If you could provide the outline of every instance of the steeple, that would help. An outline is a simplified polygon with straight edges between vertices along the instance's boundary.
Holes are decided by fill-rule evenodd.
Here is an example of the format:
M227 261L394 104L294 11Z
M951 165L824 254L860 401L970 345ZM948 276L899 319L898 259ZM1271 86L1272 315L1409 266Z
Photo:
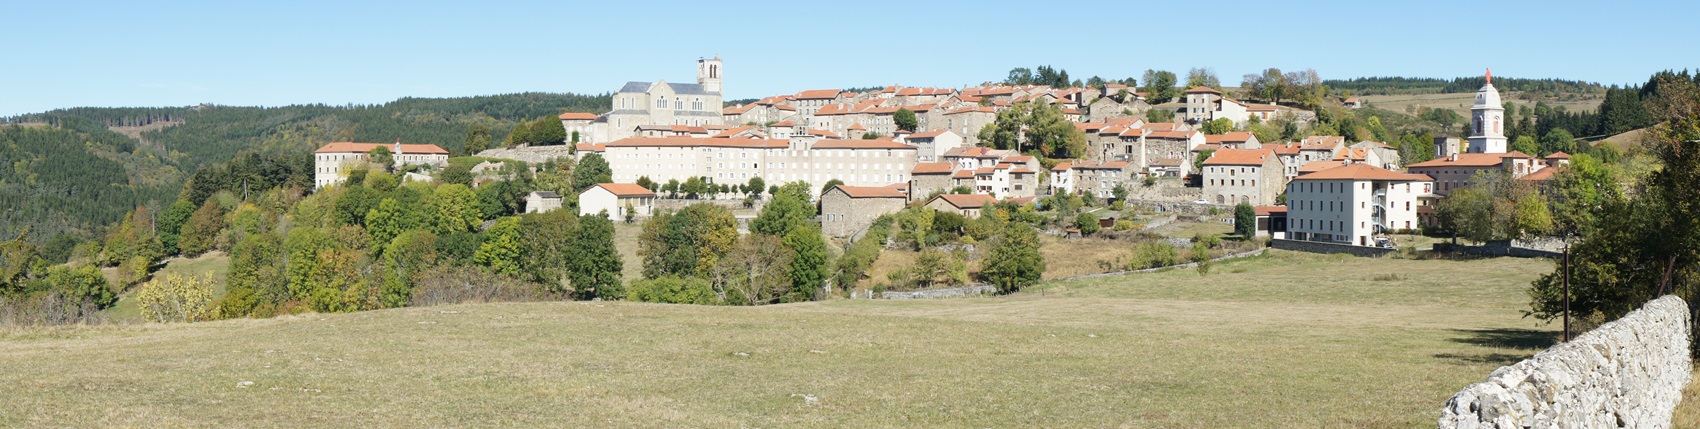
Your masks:
M1507 149L1507 140L1503 133L1504 109L1499 93L1491 83L1491 68L1485 74L1485 84L1478 90L1471 112L1471 121L1468 133L1468 153L1505 153Z
M708 92L717 94L722 93L722 60L717 56L711 59L699 59L698 84L702 85L703 89Z

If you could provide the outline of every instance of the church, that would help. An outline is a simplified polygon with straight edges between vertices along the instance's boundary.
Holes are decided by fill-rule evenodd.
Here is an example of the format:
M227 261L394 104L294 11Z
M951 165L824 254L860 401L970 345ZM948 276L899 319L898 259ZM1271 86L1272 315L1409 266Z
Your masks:
M567 130L589 129L589 135L580 135L579 143L604 143L637 136L636 127L648 125L677 125L698 127L723 124L722 60L717 56L711 59L698 59L696 84L672 83L662 80L651 82L633 81L627 83L613 95L611 111L594 118L562 116L563 125Z
M1485 76L1485 84L1477 91L1471 110L1470 123L1467 137L1461 142L1455 138L1436 138L1435 158L1444 158L1460 153L1483 154L1505 154L1508 149L1508 141L1504 134L1504 107L1499 93L1492 83L1492 75L1490 69ZM1465 143L1462 149L1460 143Z

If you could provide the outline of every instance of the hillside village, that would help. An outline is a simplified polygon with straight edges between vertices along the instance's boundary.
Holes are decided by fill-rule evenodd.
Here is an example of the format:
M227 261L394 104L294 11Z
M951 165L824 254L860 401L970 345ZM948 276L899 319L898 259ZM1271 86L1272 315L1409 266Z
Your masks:
M1321 135L1290 141L1260 141L1246 125L1280 120L1301 125L1316 121L1315 113L1294 107L1236 100L1219 89L1203 86L1186 89L1178 101L1155 105L1123 84L1060 88L1041 85L987 85L956 89L892 86L860 92L816 88L715 109L723 104L723 59L698 60L696 84L629 81L613 95L614 110L602 114L564 113L558 117L573 146L494 149L480 155L535 162L553 156L602 157L611 169L612 185L586 190L610 197L575 197L580 214L607 212L616 218L651 216L664 195L663 186L697 179L712 184L805 182L815 190L821 228L833 236L850 238L880 217L913 204L972 217L993 203L1042 204L1041 197L1065 195L1124 200L1131 194L1148 203L1190 203L1224 212L1246 203L1258 212L1257 236L1353 246L1392 247L1391 234L1412 234L1435 222L1435 203L1482 171L1503 171L1530 183L1550 180L1570 157L1562 151L1540 158L1507 149L1504 108L1490 73L1476 95L1467 138L1435 138L1434 159L1402 166L1399 150L1388 143ZM1084 137L1085 150L1075 158L1041 158L1042 152L990 148L982 138L1006 109L1051 108ZM358 164L375 145L334 143L321 148L316 159L317 186L333 183L345 166ZM395 143L395 164L444 165L449 154L440 147ZM534 193L532 212L562 208L560 195ZM1213 121L1233 128L1215 135L1203 132ZM1356 97L1340 101L1347 109L1361 105ZM1170 118L1170 122L1151 122L1148 117ZM901 124L911 114L912 129Z

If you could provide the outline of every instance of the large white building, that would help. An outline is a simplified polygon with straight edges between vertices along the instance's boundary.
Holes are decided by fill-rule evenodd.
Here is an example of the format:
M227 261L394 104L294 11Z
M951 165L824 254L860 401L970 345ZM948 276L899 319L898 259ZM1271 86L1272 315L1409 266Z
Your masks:
M698 59L696 84L672 83L661 80L650 82L635 81L627 83L613 95L611 111L591 119L562 115L563 126L570 130L589 128L589 136L581 134L579 142L590 143L602 143L635 136L637 127L647 125L679 125L692 126L719 125L724 123L722 61L719 57L709 59Z
M427 165L440 166L447 162L449 152L435 145L429 144L403 144L398 140L395 144L340 142L328 143L315 151L315 189L341 183L345 171L352 168L370 164L370 151L380 147L386 147L390 150L394 166L398 167L406 165Z
M705 177L721 184L745 184L750 178L761 177L766 183L777 184L799 181L810 182L815 190L836 179L850 186L884 186L908 181L917 161L917 147L889 140L852 140L822 139L809 135L800 135L789 139L668 137L662 138L629 138L607 143L605 156L616 182L632 183L643 177L663 184L673 179L683 182L692 177Z
M1287 189L1288 239L1366 246L1376 245L1376 238L1391 231L1418 229L1418 213L1421 203L1418 198L1432 194L1432 179L1425 175L1394 172L1367 164L1360 163L1331 168L1299 176L1289 183Z
M1467 139L1469 153L1506 153L1508 145L1507 140L1503 133L1504 109L1499 93L1491 84L1491 70L1486 75L1486 83L1478 90L1472 107L1470 135Z

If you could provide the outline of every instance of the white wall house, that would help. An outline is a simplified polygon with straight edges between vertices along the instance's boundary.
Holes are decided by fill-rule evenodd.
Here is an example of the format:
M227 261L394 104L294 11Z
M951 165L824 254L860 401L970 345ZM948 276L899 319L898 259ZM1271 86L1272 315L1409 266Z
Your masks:
M435 145L429 144L403 144L398 140L395 144L339 142L328 143L315 151L315 189L342 183L345 170L359 167L370 163L370 152L379 147L385 147L389 149L396 167L407 165L427 165L440 166L446 163L449 152Z
M640 217L647 217L653 215L653 208L657 195L653 192L636 184L626 183L605 183L592 186L581 193L579 197L579 215L597 214L606 211L611 219L618 221L626 219L628 215ZM629 203L634 213L627 213L626 207Z
M1394 172L1367 164L1353 164L1299 176L1287 185L1288 220L1287 221L1288 239L1366 246L1375 246L1377 237L1392 231L1418 228L1419 197L1432 193L1432 179L1425 175Z
M660 183L676 180L683 182L692 177L706 177L720 184L741 184L760 176L768 184L779 184L797 181L809 182L816 190L835 178L850 186L882 186L909 181L916 162L916 147L889 140L851 140L821 139L810 136L798 136L790 139L696 138L682 137L650 138L629 138L607 143L605 156L616 182L633 183L643 176Z

